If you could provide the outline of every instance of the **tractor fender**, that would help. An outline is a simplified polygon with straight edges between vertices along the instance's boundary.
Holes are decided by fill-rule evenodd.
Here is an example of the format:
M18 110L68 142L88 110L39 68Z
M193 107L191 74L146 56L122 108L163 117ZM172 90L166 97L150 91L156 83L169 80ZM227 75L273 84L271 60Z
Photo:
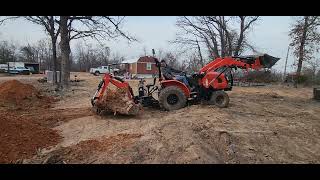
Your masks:
M191 97L190 96L190 91L188 87L183 83L177 80L163 80L160 82L162 87L175 86L179 87L184 93L187 98Z

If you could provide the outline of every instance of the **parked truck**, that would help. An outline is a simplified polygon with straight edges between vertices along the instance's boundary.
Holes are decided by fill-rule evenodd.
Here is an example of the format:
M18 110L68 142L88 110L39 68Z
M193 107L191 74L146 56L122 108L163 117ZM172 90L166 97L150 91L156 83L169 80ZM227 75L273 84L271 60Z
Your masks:
M90 68L90 73L95 75L97 76L101 74L110 73L116 76L118 75L120 70L116 68L114 68L110 66L100 66L96 68Z

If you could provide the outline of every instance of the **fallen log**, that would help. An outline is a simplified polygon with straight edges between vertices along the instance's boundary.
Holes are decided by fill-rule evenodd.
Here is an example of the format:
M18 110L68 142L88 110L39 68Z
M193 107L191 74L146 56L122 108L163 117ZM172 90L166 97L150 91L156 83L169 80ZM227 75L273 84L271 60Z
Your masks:
M133 100L131 99L130 98L127 89L122 89L118 88L114 90L108 88L100 100L96 104L99 109L106 112L110 112L114 113L114 115L118 114L131 115L136 115L140 112L141 108L141 104L135 104Z

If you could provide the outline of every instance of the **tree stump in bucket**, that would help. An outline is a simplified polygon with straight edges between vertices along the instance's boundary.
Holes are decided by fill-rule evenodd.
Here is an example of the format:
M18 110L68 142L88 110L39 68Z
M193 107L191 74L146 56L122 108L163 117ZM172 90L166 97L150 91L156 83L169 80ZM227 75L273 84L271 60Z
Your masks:
M313 95L314 93L314 99L319 100L320 100L320 88L314 88Z
M133 100L129 97L127 89L120 89L118 88L114 90L110 89L107 89L105 94L103 96L99 102L97 102L97 107L102 110L106 112L111 112L115 114L133 115L137 115L140 111L141 110L141 106L139 104L135 104Z

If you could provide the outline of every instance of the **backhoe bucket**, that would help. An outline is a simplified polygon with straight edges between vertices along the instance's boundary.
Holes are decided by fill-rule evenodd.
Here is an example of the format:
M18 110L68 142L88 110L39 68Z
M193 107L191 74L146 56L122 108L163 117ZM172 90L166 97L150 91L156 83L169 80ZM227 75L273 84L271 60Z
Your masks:
M260 61L261 65L265 68L270 68L276 64L279 59L280 61L280 58L274 57L267 54L262 55L264 56L260 56Z

